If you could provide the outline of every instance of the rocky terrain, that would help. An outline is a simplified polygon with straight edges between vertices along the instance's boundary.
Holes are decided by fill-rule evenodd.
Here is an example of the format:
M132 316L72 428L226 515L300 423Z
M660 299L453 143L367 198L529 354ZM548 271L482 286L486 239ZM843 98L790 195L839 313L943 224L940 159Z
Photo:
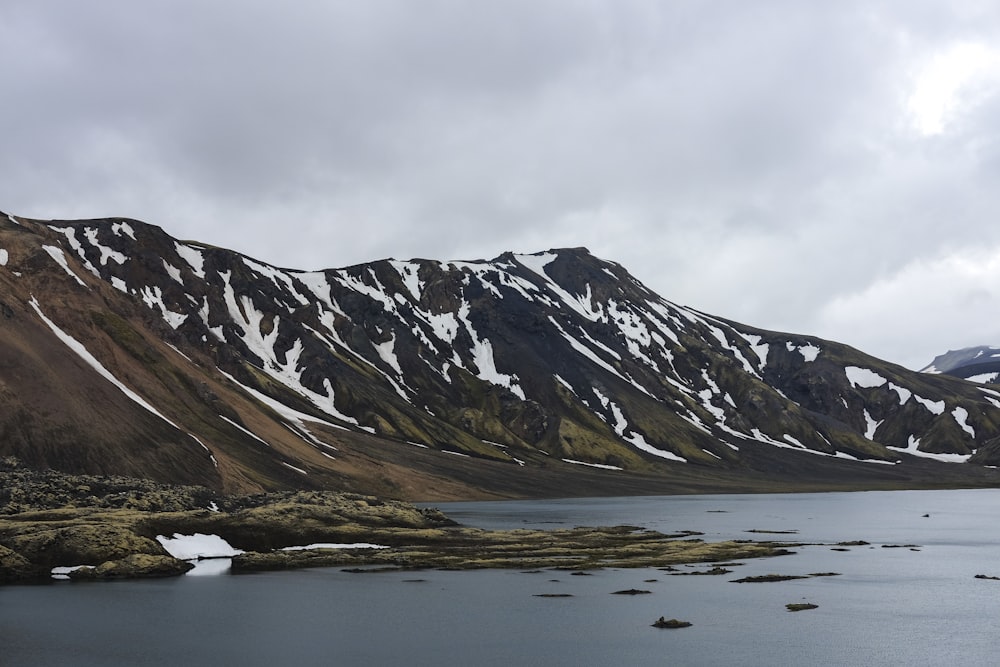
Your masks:
M362 495L309 491L227 496L199 487L173 487L137 480L34 472L7 458L0 465L0 583L49 580L53 567L82 566L68 575L79 580L177 576L194 566L170 555L156 537L176 535L217 535L244 553L233 558L233 572L328 566L405 569L438 568L528 568L663 567L680 563L712 562L786 554L782 544L750 541L706 543L689 533L667 535L626 526L545 531L535 530L489 531L458 526L438 511ZM322 548L285 551L282 547L361 542L384 547L345 550Z
M747 490L800 490L998 485L1000 456L1000 392L952 377L912 372L832 341L759 329L669 302L637 281L624 268L577 247L473 261L383 260L346 268L310 272L277 268L226 249L175 239L158 227L129 219L41 221L0 214L0 455L15 455L33 469L135 477L238 494L283 490L330 490L415 500Z

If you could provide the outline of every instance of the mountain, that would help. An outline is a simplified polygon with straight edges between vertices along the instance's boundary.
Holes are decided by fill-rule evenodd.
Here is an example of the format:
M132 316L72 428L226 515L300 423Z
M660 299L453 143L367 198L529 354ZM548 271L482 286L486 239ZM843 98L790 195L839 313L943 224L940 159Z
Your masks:
M936 374L940 373L962 378L975 382L984 383L996 383L1000 375L1000 348L988 346L977 346L956 350L950 350L946 353L935 357L931 364L924 368L921 372Z
M832 341L757 329L668 302L641 284L619 265L596 258L583 247L503 256L487 261L383 260L340 269L311 272L281 269L229 250L172 238L161 228L130 219L39 221L0 214L0 451L34 466L80 473L123 474L236 491L284 488L331 488L409 498L495 497L696 491L997 484L998 472L978 464L1000 464L1000 392L947 376L912 372Z

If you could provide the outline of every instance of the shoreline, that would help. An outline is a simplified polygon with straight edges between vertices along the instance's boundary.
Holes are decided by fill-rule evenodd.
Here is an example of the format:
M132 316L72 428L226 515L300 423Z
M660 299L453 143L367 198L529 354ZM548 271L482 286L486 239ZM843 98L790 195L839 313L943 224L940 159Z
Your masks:
M692 531L666 534L625 526L540 530L486 530L458 525L436 508L354 494L312 491L287 492L226 497L199 487L172 487L139 480L42 473L19 469L6 472L23 482L16 489L6 485L7 502L0 507L0 583L49 581L55 568L72 580L178 576L192 568L191 563L171 555L163 544L171 536L210 536L243 553L233 554L233 573L313 567L336 567L414 569L538 568L665 567L673 565L766 557L787 553L788 543L740 541L704 542ZM342 549L321 546L366 543L370 548ZM320 545L316 548L282 550L301 545Z

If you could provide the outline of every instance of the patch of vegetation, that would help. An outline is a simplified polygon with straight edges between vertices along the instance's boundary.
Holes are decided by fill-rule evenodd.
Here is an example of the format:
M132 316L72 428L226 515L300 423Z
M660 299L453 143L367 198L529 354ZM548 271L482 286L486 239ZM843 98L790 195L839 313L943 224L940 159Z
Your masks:
M24 470L13 460L0 461L0 488L3 494L0 518L0 581L47 578L51 567L91 563L97 567L74 576L117 577L162 576L184 572L183 562L174 562L154 538L159 535L203 533L217 535L245 553L233 558L233 573L311 567L336 566L367 573L387 570L513 568L536 571L548 567L578 572L609 567L667 567L673 564L719 562L784 554L783 544L731 541L707 543L685 532L669 535L628 526L542 530L493 531L460 527L437 510L356 494L311 491L224 496L199 487L174 487L125 478L68 475ZM317 549L284 552L280 547L327 542L343 543L366 542L387 546L383 549Z

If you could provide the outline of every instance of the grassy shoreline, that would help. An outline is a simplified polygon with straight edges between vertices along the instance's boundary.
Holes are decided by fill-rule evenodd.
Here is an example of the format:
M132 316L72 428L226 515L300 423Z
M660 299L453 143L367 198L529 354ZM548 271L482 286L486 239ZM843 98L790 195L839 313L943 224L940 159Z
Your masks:
M406 569L540 568L663 567L685 563L710 563L785 554L787 543L740 541L705 543L692 532L665 534L627 526L540 530L485 530L460 526L436 509L363 495L313 491L287 492L228 497L200 487L175 487L146 481L33 471L9 466L0 472L0 583L50 580L52 567L87 565L69 574L74 580L172 576L185 573L192 565L172 557L155 538L160 535L216 534L244 553L233 559L233 572L337 566ZM284 546L356 542L384 545L385 549L317 549L281 551Z

